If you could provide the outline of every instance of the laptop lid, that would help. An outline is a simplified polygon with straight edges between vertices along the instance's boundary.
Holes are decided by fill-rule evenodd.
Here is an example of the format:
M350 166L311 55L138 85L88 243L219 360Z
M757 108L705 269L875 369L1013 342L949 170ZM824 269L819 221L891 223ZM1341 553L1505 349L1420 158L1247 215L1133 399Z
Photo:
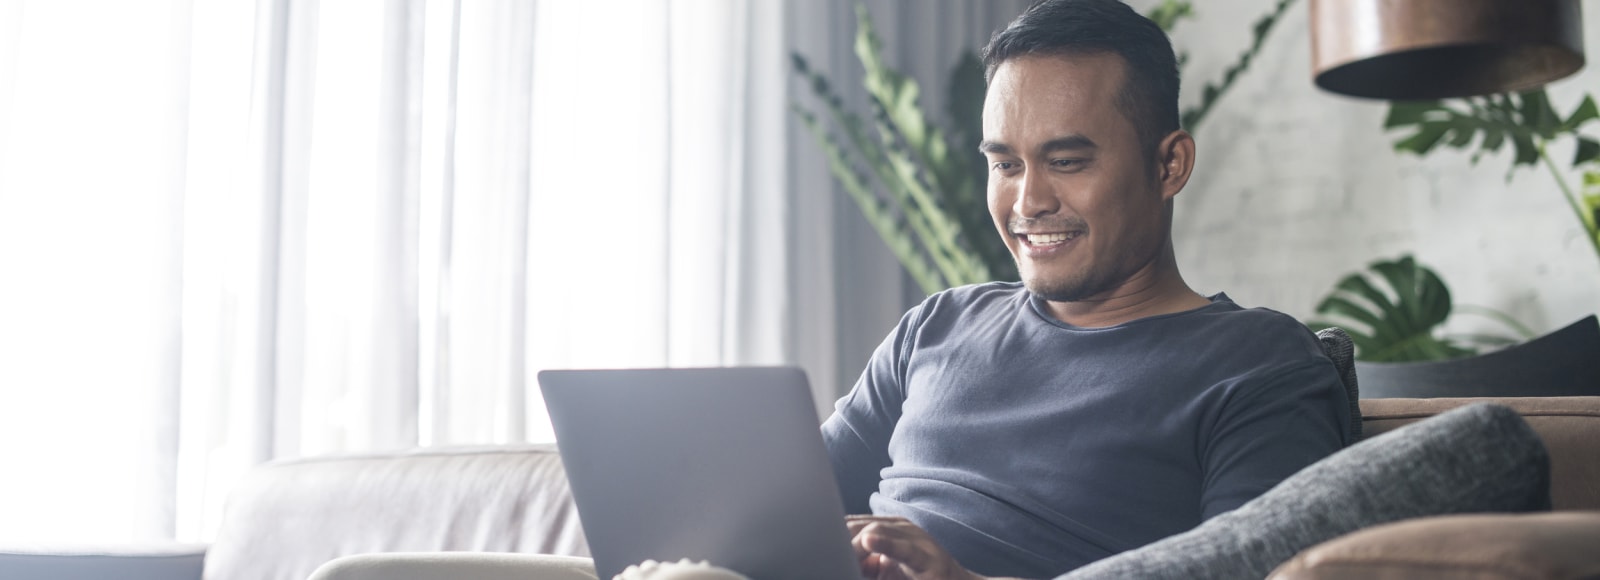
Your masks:
M714 369L600 370L544 371L537 374L598 576L605 580L642 561L703 560L759 580L806 580L860 578L845 524L843 506L823 443L805 375L796 368L720 368Z

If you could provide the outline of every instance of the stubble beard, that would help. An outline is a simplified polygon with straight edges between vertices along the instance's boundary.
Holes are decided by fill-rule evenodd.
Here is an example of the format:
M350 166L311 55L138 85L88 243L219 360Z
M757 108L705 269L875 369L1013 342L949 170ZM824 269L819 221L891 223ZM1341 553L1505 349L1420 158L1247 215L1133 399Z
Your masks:
M1054 302L1078 302L1111 290L1114 285L1110 282L1108 274L1091 268L1075 272L1069 272L1056 279L1047 279L1041 272L1031 272L1029 268L1019 263L1019 270L1023 272L1023 282L1026 289L1043 299Z
M1145 264L1155 264L1160 258L1160 252L1165 243L1158 243L1147 251L1136 250L1103 257L1075 270L1061 272L1053 278L1035 268L1026 267L1019 256L1014 256L1025 287L1032 293L1050 302L1079 302L1114 292Z

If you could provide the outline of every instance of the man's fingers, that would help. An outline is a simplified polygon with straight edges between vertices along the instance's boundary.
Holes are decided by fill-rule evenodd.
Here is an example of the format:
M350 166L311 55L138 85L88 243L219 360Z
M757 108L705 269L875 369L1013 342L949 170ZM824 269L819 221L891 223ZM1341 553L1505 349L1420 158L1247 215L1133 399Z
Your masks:
M893 534L873 534L878 531L870 528L862 539L862 544L873 553L882 554L905 567L910 574L922 574L929 570L934 561L933 556L928 549L931 545L927 543L917 542L916 538L898 537Z
M924 579L954 580L978 578L959 564L923 529L903 518L868 516L853 516L846 519L851 532L853 545L864 575L877 580L901 580Z
M914 525L904 518L898 517L867 515L846 515L846 522L847 526L853 534L866 526L875 523L881 523L895 525L903 524L908 525Z
M867 515L848 515L846 519L847 528L852 538L852 545L855 549L857 559L861 560L872 551L861 542L861 533L870 526L910 527L921 531L904 518Z
M873 563L870 571L866 573L866 577L875 580L915 580L906 576L901 567L893 560L881 554L872 554L870 557Z
M884 522L871 522L861 528L855 536L859 557L861 550L886 556L904 567L913 574L919 574L930 570L938 561L936 555L942 553L933 540L918 528L908 525L900 525Z

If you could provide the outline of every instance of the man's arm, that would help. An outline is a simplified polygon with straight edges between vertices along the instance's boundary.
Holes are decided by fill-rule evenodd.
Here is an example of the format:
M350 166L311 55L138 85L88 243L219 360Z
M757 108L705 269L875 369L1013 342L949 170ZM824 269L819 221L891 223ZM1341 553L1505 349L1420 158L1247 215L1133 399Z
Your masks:
M920 320L921 306L907 312L894 330L875 350L860 378L850 392L837 401L834 412L822 425L822 433L847 513L856 514L870 513L869 497L878 490L881 470L892 464L888 448L895 426L901 415L901 406L904 399L904 361L907 354L909 337Z
M1254 381L1235 393L1221 413L1203 450L1205 476L1202 494L1202 517L1206 519L1235 508L1258 496L1292 474L1353 442L1345 441L1349 410L1346 392L1335 369L1323 359L1316 359Z

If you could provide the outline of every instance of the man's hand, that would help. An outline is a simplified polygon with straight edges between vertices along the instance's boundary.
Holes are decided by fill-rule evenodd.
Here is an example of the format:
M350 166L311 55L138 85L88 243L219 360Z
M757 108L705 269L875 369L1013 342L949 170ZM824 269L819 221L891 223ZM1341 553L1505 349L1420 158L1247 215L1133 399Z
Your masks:
M983 577L966 570L925 531L903 518L857 515L847 516L847 524L852 536L852 543L864 576L873 580L987 580Z

